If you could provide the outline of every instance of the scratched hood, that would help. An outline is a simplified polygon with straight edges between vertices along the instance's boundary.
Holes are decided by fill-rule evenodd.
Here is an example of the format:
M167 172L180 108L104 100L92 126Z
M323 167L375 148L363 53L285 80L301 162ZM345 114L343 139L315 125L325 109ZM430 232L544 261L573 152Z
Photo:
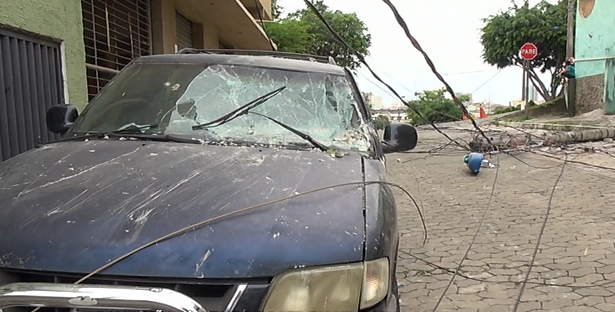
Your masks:
M63 142L33 150L0 164L0 267L75 273L88 273L131 250L167 234L201 221L231 213L255 205L325 186L363 180L360 155L335 158L319 152L262 148L232 147L136 141L95 140L87 142ZM363 191L355 185L321 191L225 217L210 224L143 250L107 270L103 274L140 276L225 278L270 277L290 267L361 261L363 253Z

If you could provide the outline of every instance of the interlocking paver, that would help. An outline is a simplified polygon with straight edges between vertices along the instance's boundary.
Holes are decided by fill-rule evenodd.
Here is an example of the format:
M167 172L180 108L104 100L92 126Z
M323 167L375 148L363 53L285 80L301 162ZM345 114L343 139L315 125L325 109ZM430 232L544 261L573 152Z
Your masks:
M388 156L388 171L391 182L398 183L410 191L422 207L429 233L427 242L422 246L422 227L413 203L400 192L396 192L401 237L398 273L403 311L421 312L432 311L472 240L489 199L496 172L498 176L491 204L479 233L461 269L461 273L447 292L437 311L512 311L527 271L547 209L552 187L561 171L561 162L530 153L515 156L534 167L529 167L511 156L503 155L499 157L499 169L486 167L477 177L470 176L462 161L463 151L449 151L436 155L413 153L393 154ZM549 217L529 280L525 288L518 311L615 311L615 216L613 184L615 173L568 163L555 192ZM445 143L445 139L433 131L422 131L418 149L426 150ZM449 132L452 136L468 139L467 132ZM615 168L615 158L609 161ZM497 163L498 157L494 157L492 162Z

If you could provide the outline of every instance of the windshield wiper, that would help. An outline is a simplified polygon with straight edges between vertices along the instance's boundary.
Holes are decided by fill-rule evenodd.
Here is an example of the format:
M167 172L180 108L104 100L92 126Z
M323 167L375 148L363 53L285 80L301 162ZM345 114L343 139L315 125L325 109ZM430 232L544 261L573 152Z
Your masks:
M279 88L261 96L245 104L225 115L215 120L202 124L193 126L192 129L195 130L199 130L216 127L223 125L243 115L247 114L250 110L255 108L264 103L278 94L286 88L286 85Z
M85 139L99 137L111 136L115 137L117 136L121 136L125 134L142 134L142 129L153 129L158 127L160 125L156 124L138 125L132 124L127 127L107 132L86 132L82 134L70 136L70 137L61 138L57 140L50 143L69 141Z
M330 148L322 143L319 142L313 138L309 135L303 132L285 124L271 117L267 116L266 115L254 112L249 112L250 114L254 114L265 118L277 124L287 130L300 137L311 144L319 149L324 152L328 152Z
M64 142L69 141L74 141L93 138L107 138L111 137L116 138L132 138L140 140L146 140L166 142L202 144L202 141L194 138L187 138L180 136L169 134L164 134L144 133L140 132L141 129L146 128L150 129L158 127L158 124L151 124L149 125L135 126L108 132L90 132L83 134L59 139L50 143Z
M132 124L124 128L120 128L120 129L109 132L109 133L114 134L123 134L138 133L142 133L141 130L146 129L153 129L158 128L159 124L155 124L139 125ZM137 132L134 131L139 131Z
M133 133L122 134L114 132L109 134L105 133L104 135L118 137L131 138L141 140L147 140L164 142L187 143L196 144L200 144L204 141L194 138L188 138L181 136L170 134L157 134L141 133L137 133L131 134Z

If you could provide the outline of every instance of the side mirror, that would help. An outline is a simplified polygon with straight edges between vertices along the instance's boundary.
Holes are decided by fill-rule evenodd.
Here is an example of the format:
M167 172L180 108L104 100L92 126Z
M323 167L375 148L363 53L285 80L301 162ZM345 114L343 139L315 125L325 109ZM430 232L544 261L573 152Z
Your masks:
M418 135L417 131L415 127L411 125L403 123L393 123L386 126L384 130L383 151L385 153L390 153L408 151L413 149L417 146L418 140Z
M48 130L54 133L62 135L71 127L78 116L78 112L75 106L68 104L62 104L60 105L53 106L47 110L46 115L46 123Z

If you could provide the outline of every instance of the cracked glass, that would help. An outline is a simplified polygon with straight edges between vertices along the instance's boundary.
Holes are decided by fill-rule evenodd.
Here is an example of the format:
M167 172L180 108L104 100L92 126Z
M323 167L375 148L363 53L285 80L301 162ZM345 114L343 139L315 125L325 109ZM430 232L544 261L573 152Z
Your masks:
M243 115L219 127L193 130L193 126L212 121L257 98L281 87L285 89L251 111L265 115L303 132L325 145L348 150L366 151L371 147L350 82L345 76L319 72L294 71L252 66L217 64L182 64L136 63L123 71L90 103L71 131L76 133L93 132L107 132L134 126L147 133L183 135L213 141L236 141L278 145L310 145L306 141L264 117L253 114ZM150 129L145 125L158 125Z

